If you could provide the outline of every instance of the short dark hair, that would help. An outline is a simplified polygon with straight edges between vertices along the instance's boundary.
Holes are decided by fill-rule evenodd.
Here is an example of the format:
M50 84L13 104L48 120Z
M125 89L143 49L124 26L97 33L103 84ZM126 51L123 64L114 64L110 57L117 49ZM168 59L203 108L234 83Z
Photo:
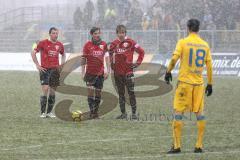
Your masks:
M127 29L126 26L122 25L118 25L116 28L116 33L120 33L118 32L122 31L124 32L127 33Z
M100 28L98 27L92 27L90 31L90 34L93 35L93 33L99 30L100 32Z
M190 31L194 32L198 32L200 27L200 21L197 19L190 19L189 21L188 19L187 26L189 30Z
M58 31L56 30L59 30L55 27L51 27L49 30L49 34L51 34L52 30Z

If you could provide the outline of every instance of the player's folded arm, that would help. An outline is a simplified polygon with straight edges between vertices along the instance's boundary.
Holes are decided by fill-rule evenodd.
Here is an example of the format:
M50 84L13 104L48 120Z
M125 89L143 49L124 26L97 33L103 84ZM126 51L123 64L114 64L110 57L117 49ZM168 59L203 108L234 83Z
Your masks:
M137 66L138 66L142 63L144 56L145 52L144 49L137 44L135 46L135 50L138 54L138 58L136 62Z

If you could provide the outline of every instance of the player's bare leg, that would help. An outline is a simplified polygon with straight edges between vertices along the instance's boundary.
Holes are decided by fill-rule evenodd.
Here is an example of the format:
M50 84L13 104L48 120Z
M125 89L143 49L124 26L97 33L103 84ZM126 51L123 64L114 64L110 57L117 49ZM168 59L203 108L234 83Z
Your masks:
M203 112L199 112L195 113L196 115L197 123L198 131L197 140L194 151L196 153L202 153L203 151L203 138L205 130L206 125L205 116L201 113Z
M49 91L48 102L47 115L46 116L51 118L55 118L56 117L52 112L53 106L54 108L55 100L55 90L54 89L49 87Z
M174 119L172 123L173 139L173 145L171 149L166 153L171 154L180 153L181 151L181 135L183 124L183 120L182 122L183 117L183 113L181 112L179 112L175 111L174 115Z
M41 112L40 118L41 117L43 118L46 117L45 111L46 112L47 98L49 87L48 85L42 85L42 87L41 85L43 94L40 98Z

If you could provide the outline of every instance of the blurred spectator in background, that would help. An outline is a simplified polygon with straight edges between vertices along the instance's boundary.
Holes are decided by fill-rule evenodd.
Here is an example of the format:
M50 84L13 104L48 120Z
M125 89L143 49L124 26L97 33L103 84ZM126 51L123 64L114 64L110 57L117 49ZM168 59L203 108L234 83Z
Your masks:
M203 22L202 28L204 29L209 28L209 26L212 22L213 24L213 17L211 13L210 12L209 8L207 8L209 7L205 8L203 20L202 24Z
M98 16L96 18L96 23L95 21L94 25L99 27L102 28L104 27L104 18L106 7L106 5L105 0L97 0L97 10Z
M120 1L116 1L115 6L116 4L116 12L119 22L119 24L124 24L126 25L128 18L129 12L131 8L131 2L128 0L118 0Z
M142 20L142 25L141 23L142 27L142 30L145 31L149 29L150 24L150 20L151 20L148 14L147 13L146 11L143 15Z
M98 18L99 20L103 20L104 18L104 16L106 8L105 0L97 0L97 4L98 14Z
M208 30L216 30L216 26L214 22L212 20L207 23L209 24L207 24L205 29Z
M156 2L151 8L153 16L152 19L152 29L156 30L159 29L160 29L160 25L162 24L162 18L163 12L161 6L160 1L156 1Z
M74 28L77 29L81 28L82 25L84 29L88 29L94 24L98 26L101 26L106 29L113 29L113 27L116 23L123 24L127 25L129 29L141 29L145 30L152 29L156 30L159 29L171 30L176 29L184 29L187 20L193 17L197 18L202 20L202 25L203 29L224 29L233 30L237 28L238 25L240 29L240 14L239 10L240 6L240 0L220 0L222 1L214 0L168 0L157 0L153 1L152 5L148 4L149 9L144 12L143 11L144 6L140 5L140 1L144 5L150 2L148 1L140 0L96 0L96 9L97 7L96 17L93 17L93 13L95 12L94 5L92 1L88 0L82 13L79 7L74 13Z
M176 29L175 26L175 22L177 22L173 20L173 15L170 13L168 14L164 17L164 28L165 30L169 30Z
M92 24L93 17L93 13L95 9L94 6L93 2L90 0L88 0L85 6L84 11L84 18L83 18L84 20L85 28L90 28Z
M132 5L132 7L129 14L128 19L127 25L129 29L132 29L141 30L141 25L143 12L141 8L140 9L140 4L138 0L133 0Z
M77 7L76 11L74 13L73 20L74 24L74 28L77 30L79 30L81 28L82 16L82 12L80 8L81 7Z
M104 21L105 27L103 28L108 29L112 29L116 26L114 26L116 23L116 19L117 15L114 5L115 7L114 2L111 1L113 0L108 0L108 7L106 11L105 10Z
M184 18L183 17L180 21L180 27L183 31L186 27L185 27L187 23L187 22L190 18L190 16L188 12L186 12Z
M235 30L236 28L236 21L235 17L236 19L235 15L238 14L234 11L237 10L238 10L239 13L239 8L236 8L237 4L236 6L237 2L235 1L226 1L224 5L225 7L224 9L226 17L226 29L229 30Z

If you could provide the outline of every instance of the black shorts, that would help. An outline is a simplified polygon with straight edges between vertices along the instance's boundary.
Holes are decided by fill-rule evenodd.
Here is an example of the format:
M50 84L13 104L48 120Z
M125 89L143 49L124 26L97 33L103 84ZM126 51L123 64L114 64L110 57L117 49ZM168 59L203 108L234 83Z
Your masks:
M52 87L56 87L59 86L59 82L60 74L59 70L54 68L55 69L47 69L45 72L41 71L40 72L40 81L41 85L48 85Z
M103 88L104 76L102 75L94 75L88 74L86 73L84 77L84 81L85 81L87 86L92 86L96 88L97 89L101 89Z

